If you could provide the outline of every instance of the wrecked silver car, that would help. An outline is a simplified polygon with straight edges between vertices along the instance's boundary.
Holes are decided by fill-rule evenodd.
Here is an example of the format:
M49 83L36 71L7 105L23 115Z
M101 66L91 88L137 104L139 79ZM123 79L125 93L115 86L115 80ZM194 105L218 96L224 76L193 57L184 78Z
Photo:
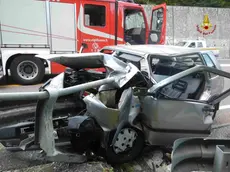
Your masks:
M108 46L103 48L100 52L111 51L115 57L123 61L133 63L141 72L145 76L151 81L152 87L147 91L152 93L152 96L147 96L143 99L142 110L143 114L141 118L145 118L145 122L141 123L148 129L148 136L152 140L151 144L164 145L171 143L175 139L182 136L195 136L192 134L204 135L209 134L209 128L212 123L219 106L219 102L215 101L213 108L213 115L204 118L205 122L202 119L204 113L202 109L207 105L198 102L206 103L218 97L223 92L224 86L224 77L211 71L199 70L188 73L192 68L201 66L221 70L221 68L215 56L210 51L201 51L197 49L184 48L180 48L172 46L152 45L135 45L131 46L122 45L118 46ZM167 80L171 80L167 84ZM180 77L175 77L180 75Z
M207 136L214 117L218 109L219 102L229 95L229 90L210 96L213 87L208 79L210 74L230 78L230 74L206 65L188 65L188 61L179 57L190 55L190 61L195 60L194 56L200 57L200 51L190 50L178 51L178 49L168 49L171 53L170 57L174 56L174 62L181 65L182 70L170 76L166 75L159 75L160 80L156 80L151 74L148 60L157 55L162 57L160 61L164 58L161 52L168 47L157 47L157 53L152 50L143 49L138 51L131 50L128 48L118 46L116 47L107 47L104 49L113 51L111 55L103 53L89 53L73 55L58 55L46 56L52 61L57 62L78 71L85 68L96 68L103 67L107 70L105 76L100 79L70 86L64 88L65 78L63 73L54 78L45 84L39 92L29 93L4 93L0 94L0 100L4 101L28 99L38 99L37 108L35 116L35 122L7 126L0 129L0 142L11 151L15 147L21 150L34 149L42 149L49 160L54 161L77 162L85 162L94 155L104 157L110 164L123 163L132 160L138 157L146 144L154 145L171 146L176 139L191 136ZM83 97L86 108L81 114L69 114L66 111L66 116L53 119L52 113L54 104L59 96L66 96L87 90L93 88L97 91ZM142 56L141 60L146 61L138 67L134 62L130 63L121 59L121 55L125 55L133 60L132 55ZM198 83L196 87L189 88L194 83ZM127 51L122 53L122 49Z

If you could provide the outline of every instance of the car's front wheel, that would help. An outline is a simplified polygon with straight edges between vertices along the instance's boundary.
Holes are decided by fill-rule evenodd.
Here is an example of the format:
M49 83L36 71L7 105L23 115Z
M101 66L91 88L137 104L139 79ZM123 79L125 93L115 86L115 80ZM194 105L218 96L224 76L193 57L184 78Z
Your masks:
M109 136L108 149L107 147L106 156L107 162L111 164L118 164L123 163L136 159L141 153L144 147L145 143L144 135L141 131L136 128L132 127L126 127L128 128L123 128L117 136L115 144L111 146L109 145L112 143L113 137L116 131L116 130L111 131L110 135Z

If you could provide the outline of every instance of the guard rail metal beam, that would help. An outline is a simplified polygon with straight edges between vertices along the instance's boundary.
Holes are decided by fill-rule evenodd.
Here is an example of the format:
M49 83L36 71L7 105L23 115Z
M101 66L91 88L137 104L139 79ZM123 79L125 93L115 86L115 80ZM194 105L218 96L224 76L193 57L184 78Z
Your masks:
M10 101L15 100L13 101L26 100L39 100L48 99L49 97L49 93L46 91L43 91L39 92L29 92L11 93L0 93L0 101ZM76 92L82 91L91 88L105 84L113 82L116 79L112 78L105 78L107 79L97 80L99 81L94 81L82 84L70 87L61 89L57 89L58 97L67 95L72 94Z
M70 162L81 163L86 161L86 157L78 154L64 153L62 151L55 147L54 133L53 122L53 112L54 106L58 98L58 97L67 95L75 93L80 91L84 91L88 89L97 87L106 84L112 83L118 78L113 77L90 82L70 87L66 88L56 88L51 84L44 88L44 91L38 92L33 92L27 93L29 92L13 93L0 93L0 101L24 100L38 100L35 119L35 128L34 137L25 139L21 141L20 146L23 151L28 147L32 145L39 145L42 150L46 153L47 160L54 161Z

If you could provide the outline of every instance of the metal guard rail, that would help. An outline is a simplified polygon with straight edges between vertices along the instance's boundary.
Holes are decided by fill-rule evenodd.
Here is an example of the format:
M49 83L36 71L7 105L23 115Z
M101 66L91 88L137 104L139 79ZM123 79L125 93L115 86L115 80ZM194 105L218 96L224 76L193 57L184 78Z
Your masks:
M38 92L32 92L10 93L0 93L0 101L24 100L38 100L36 109L35 120L35 128L34 137L30 137L25 139L21 141L20 145L19 145L22 150L24 150L32 145L38 145L45 153L48 161L55 161L68 162L81 163L87 160L85 156L77 154L68 153L64 153L55 146L54 132L53 123L53 118L52 114L54 106L59 96L63 96L86 90L95 87L105 84L113 83L115 81L115 77L113 77L104 79L90 82L78 85L71 87L59 89L60 88L54 88L48 84L44 91Z

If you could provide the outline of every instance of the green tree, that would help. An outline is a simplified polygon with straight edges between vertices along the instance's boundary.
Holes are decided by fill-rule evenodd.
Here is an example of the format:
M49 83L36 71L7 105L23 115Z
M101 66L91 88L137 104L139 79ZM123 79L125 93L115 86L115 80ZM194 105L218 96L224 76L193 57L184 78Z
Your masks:
M171 5L186 6L191 6L208 7L219 7L226 8L230 7L230 0L135 0L135 2L143 4L160 4L166 2L167 5Z

